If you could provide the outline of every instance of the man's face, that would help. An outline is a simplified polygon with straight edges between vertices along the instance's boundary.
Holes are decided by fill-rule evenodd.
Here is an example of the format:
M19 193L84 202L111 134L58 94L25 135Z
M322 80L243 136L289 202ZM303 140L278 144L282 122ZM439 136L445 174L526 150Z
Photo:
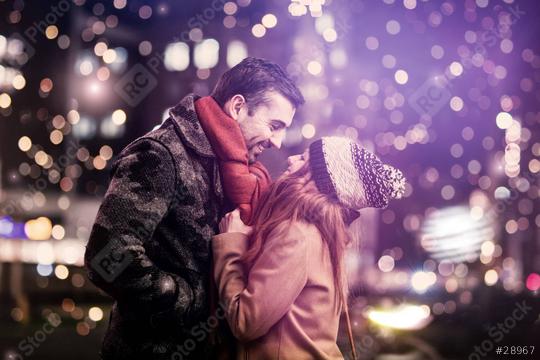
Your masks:
M237 120L244 137L248 150L249 163L255 162L257 157L266 149L273 147L280 149L287 128L291 125L295 112L292 103L279 93L275 92L266 93L267 103L259 106L250 113L245 102L238 113Z

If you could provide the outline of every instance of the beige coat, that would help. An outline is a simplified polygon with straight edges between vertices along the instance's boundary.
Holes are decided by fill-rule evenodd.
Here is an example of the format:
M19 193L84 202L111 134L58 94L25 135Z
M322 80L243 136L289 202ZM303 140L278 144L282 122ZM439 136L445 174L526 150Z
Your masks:
M213 238L214 264L214 274L220 297L220 303L224 306L227 319L233 333L239 341L238 359L344 359L336 343L337 338L341 305L335 296L333 273L328 249L316 226L302 222L295 222L281 225L272 231L265 243L263 252L247 274L238 258L247 250L247 236L239 233L227 233L218 235Z

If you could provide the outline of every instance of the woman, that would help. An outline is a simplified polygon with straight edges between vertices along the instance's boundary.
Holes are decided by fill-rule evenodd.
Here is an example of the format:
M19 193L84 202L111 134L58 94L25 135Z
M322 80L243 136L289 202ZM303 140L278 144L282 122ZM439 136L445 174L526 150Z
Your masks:
M304 154L290 157L288 169L265 193L255 211L252 227L245 225L240 218L238 210L226 215L220 224L221 233L213 238L214 274L229 325L239 344L238 358L269 359L343 359L336 343L340 316L346 298L342 265L343 254L349 242L347 227L358 215L358 210L368 207L385 208L390 198L399 198L403 194L405 181L400 171L381 163L378 158L350 140L336 137L328 137L315 141Z

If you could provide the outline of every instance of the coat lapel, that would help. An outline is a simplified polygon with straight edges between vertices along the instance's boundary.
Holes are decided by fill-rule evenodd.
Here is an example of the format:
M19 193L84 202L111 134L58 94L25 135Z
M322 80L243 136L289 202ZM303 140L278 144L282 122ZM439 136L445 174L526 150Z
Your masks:
M208 139L199 121L194 104L200 97L194 94L190 94L181 100L179 104L169 110L170 116L174 123L183 142L201 156L213 159L213 175L214 183L210 185L219 199L223 199L223 191L220 174L218 160L215 155Z
M179 131L180 135L185 143L187 145L194 150L201 156L215 158L215 155L203 129L200 124L195 108L194 102L201 97L193 94L190 94L182 99L179 104L169 110L169 113Z

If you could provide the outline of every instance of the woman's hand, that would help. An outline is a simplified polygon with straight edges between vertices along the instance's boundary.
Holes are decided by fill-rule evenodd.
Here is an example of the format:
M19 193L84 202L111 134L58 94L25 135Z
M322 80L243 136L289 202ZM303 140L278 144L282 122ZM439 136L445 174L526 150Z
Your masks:
M223 218L219 224L220 233L225 233L236 232L244 234L249 236L252 232L252 227L245 225L241 218L239 209L238 208L233 211L226 214Z

